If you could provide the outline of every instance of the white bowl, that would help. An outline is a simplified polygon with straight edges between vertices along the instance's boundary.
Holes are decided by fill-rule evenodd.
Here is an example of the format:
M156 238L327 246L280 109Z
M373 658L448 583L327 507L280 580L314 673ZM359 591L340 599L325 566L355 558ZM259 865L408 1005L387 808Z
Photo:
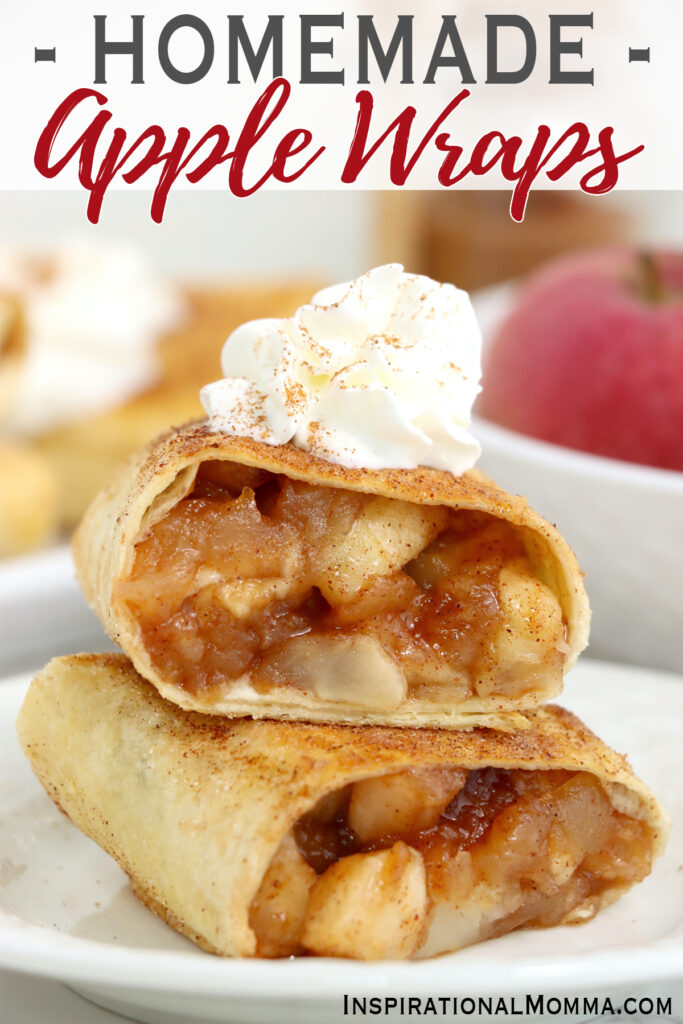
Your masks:
M591 656L678 671L683 665L683 473L662 470L587 454L536 440L475 417L473 431L483 445L479 466L507 490L525 495L533 506L560 529L574 549L582 567L593 612L590 645Z

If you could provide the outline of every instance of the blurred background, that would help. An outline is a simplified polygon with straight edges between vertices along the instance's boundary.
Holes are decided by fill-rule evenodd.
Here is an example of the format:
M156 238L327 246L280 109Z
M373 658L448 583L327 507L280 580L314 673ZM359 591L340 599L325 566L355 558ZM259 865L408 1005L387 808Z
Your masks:
M225 194L192 190L173 193L163 224L157 226L149 219L149 193L127 190L108 194L99 226L86 223L83 191L70 192L0 192L0 221L3 241L53 245L56 239L81 233L101 241L121 240L141 246L159 270L191 280L252 277L263 280L273 276L314 275L332 281L352 277L379 261L402 260L407 268L472 290L522 273L555 253L597 243L632 239L642 243L679 244L683 233L683 192L615 192L596 198L565 191L533 191L523 224L514 224L508 216L509 194L502 191L454 192L262 191L245 200Z

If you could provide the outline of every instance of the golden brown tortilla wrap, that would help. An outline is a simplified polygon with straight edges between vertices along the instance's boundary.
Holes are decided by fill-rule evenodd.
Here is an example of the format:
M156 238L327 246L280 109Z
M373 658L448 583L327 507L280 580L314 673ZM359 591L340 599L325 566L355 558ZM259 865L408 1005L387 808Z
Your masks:
M128 872L135 894L179 931L209 951L229 956L276 955L303 951L360 957L413 956L445 951L525 925L584 921L646 875L666 842L667 821L655 798L633 774L626 760L605 746L571 714L553 705L528 713L531 727L523 732L416 730L221 719L185 712L160 698L121 655L81 655L55 659L33 680L18 719L19 739L38 779L57 805ZM425 797L410 807L415 827L382 825L388 799L378 801L376 788L397 783L410 788L428 781L427 798L442 786L436 826L425 819ZM348 823L366 835L365 853L346 845L330 855L320 845L302 855L311 827L339 826L340 810L329 809L333 794L346 794ZM485 829L477 818L457 818L492 779L517 778L516 802L497 805ZM473 843L458 839L460 850L439 847L434 834L448 828L480 828ZM449 778L452 792L473 794L458 809L442 785ZM284 921L296 929L295 937L269 934ZM296 896L303 909L288 906L289 918L278 901ZM465 889L458 906L447 905L455 886ZM533 848L523 864L518 859L525 842ZM533 820L540 807L544 824Z
M110 635L161 694L185 708L209 713L326 721L457 728L477 726L482 715L496 715L486 723L502 729L522 727L520 712L560 693L562 678L588 641L589 607L576 557L558 531L538 515L522 497L507 494L476 470L458 478L434 469L365 471L333 464L290 445L278 447L212 432L204 423L172 431L132 458L95 500L75 534L74 549L77 572L86 595ZM406 661L399 649L370 634L378 617L370 612L352 628L327 627L323 654L306 635L271 656L280 675L260 686L250 666L214 683L198 680L200 666L188 665L183 680L162 660L173 645L162 638L153 651L144 624L126 588L136 568L136 546L178 512L199 483L198 470L202 465L256 468L268 482L295 489L301 485L339 496L335 500L368 501L338 542L323 535L319 544L336 543L339 552L358 527L363 529L348 560L364 597L363 564L373 543L373 557L394 557L381 600L392 600L399 588L409 588L421 598L421 588L401 570L417 564L416 554L431 551L449 517L474 516L486 524L477 537L503 530L530 574L510 600L509 618L501 615L496 642L485 647L485 670L475 667L456 690L449 679L446 687L438 688L440 628L447 629L446 613L434 613L430 636L418 641L437 667L424 669L427 684L406 685ZM225 578L234 629L249 628L254 619L239 603L257 587L280 587L282 580L252 581L236 572ZM454 651L458 652L461 605L480 615L480 566L477 555L468 561L469 581L458 598L448 597L450 614L455 614ZM177 555L169 549L159 564L163 578L147 580L155 601L179 582L173 560L194 543L184 538ZM300 595L302 615L313 597L321 604L339 575L339 564ZM283 542L244 537L243 550L262 558L277 557ZM545 620L555 615L549 646L554 675L534 659L547 649L538 641ZM527 645L509 681L506 677L507 644L514 645L519 631ZM273 521L256 510L259 492L243 488L237 501L250 500L252 514L261 524ZM205 594L200 571L188 584L190 594ZM486 592L490 601L502 603L500 580ZM214 643L226 657L236 650L234 642ZM331 613L336 616L355 606L342 601ZM377 528L369 517L371 509L381 523ZM295 683L298 669L304 672L304 682ZM307 633L296 621L291 632Z

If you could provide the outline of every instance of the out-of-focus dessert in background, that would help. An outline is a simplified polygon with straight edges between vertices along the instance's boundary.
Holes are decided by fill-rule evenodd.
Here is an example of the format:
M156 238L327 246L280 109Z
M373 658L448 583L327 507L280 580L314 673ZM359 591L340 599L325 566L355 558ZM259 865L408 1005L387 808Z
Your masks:
M57 527L57 481L45 458L28 444L0 435L0 557L6 557L43 545L54 535ZM20 303L8 294L0 292L0 422L6 417L13 405L26 349L26 333Z
M46 460L30 446L0 437L0 474L2 478L0 489L0 558L10 557L42 546L53 538L57 530L58 484L54 473Z
M563 191L539 191L532 194L522 223L515 223L509 215L510 197L507 191L381 192L377 199L377 262L400 261L412 270L440 280L457 282L459 287L472 291L521 275L560 253L601 244L624 242L633 236L633 222L621 206L599 204L579 194Z
M281 317L292 313L311 292L311 282L290 282L178 286L154 274L138 251L122 246L70 242L38 253L11 246L0 249L0 334L5 340L0 350L0 467L15 467L23 453L44 483L52 476L55 499L51 526L41 531L14 531L0 547L4 554L17 554L40 545L59 528L72 528L91 499L124 456L169 427L203 415L197 389L212 377L225 337L240 323L258 313ZM20 521L15 495L8 488L2 498L13 519Z
M26 334L20 303L9 294L3 292L0 287L0 423L11 408L14 400L14 392L18 381L26 347Z
M159 377L158 338L182 323L187 313L181 292L153 273L139 253L126 247L70 241L50 251L34 252L17 247L0 247L0 288L21 304L25 330L25 341L21 366L3 422L8 432L27 438L39 437L118 405L152 386Z
M484 388L478 403L478 413L508 428L556 444L612 458L673 470L683 470L683 252L647 252L628 247L605 248L564 257L531 274L516 294L508 313L489 340L484 361Z

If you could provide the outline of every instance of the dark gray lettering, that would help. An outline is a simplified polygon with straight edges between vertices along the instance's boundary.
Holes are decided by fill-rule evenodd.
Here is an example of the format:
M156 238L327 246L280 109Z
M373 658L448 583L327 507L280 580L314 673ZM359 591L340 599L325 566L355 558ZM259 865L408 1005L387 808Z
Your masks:
M312 32L314 28L337 27L344 28L344 13L325 15L300 15L301 37L301 84L344 84L344 70L312 71L312 55L317 54L326 54L333 57L334 45L332 37L326 40L312 40Z
M207 24L199 17L189 14L182 14L169 20L160 33L158 45L158 53L160 65L165 75L174 82L181 84L194 84L203 79L212 66L214 55L214 43L211 31ZM189 28L197 32L203 42L203 55L197 67L189 71L182 71L176 68L170 58L169 52L170 42L175 32L183 28Z
M397 24L386 51L383 48L375 28L373 15L358 15L359 30L358 39L358 59L359 73L358 84L369 84L368 55L368 46L371 48L383 81L386 82L400 47L402 55L402 84L412 84L412 61L413 57L412 36L413 15L401 15L397 17Z
M442 25L430 62L424 84L434 84L437 70L441 67L457 67L460 71L462 84L474 84L475 80L465 50L463 43L456 25L455 15L442 15ZM449 43L452 50L452 56L444 56L444 49Z
M528 79L535 66L537 50L536 38L531 23L525 18L518 15L487 15L487 84L518 84ZM526 53L523 65L519 69L502 71L498 67L499 55L498 51L499 33L500 28L512 28L520 30L524 36L526 47Z
M132 15L133 33L131 42L118 42L108 41L105 37L106 15L94 15L95 27L95 84L106 84L106 63L105 59L108 54L132 55L133 60L131 84L143 84L143 15Z
M550 84L594 84L594 69L587 71L562 71L561 66L561 59L563 54L576 54L583 57L583 39L570 41L562 39L562 29L566 27L586 27L593 28L593 13L583 15L550 15Z
M228 84L239 84L239 51L241 50L254 82L256 82L265 62L268 51L272 48L272 78L280 77L283 73L283 15L269 15L266 28L257 49L254 49L244 24L244 15L228 15L228 49L229 71Z

